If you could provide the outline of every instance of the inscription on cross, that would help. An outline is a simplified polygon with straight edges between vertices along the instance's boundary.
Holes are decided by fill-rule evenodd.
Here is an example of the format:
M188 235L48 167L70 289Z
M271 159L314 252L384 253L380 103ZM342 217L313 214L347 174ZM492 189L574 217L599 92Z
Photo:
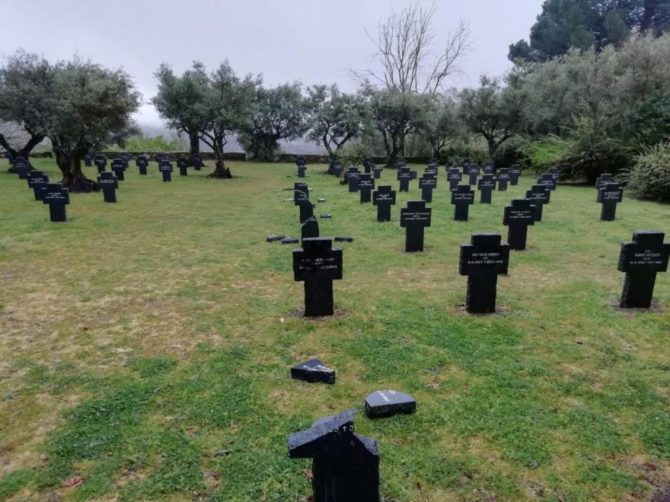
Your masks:
M367 203L371 202L371 193L375 186L375 182L371 174L367 173L365 174L361 174L359 178L360 203Z
M66 206L70 202L68 190L60 183L47 183L42 192L42 202L49 205L50 213L50 218L52 222L66 222Z
M511 179L510 174L508 168L500 168L497 173L498 191L506 191L509 183Z
M664 243L664 233L659 231L638 231L633 233L633 241L622 243L618 266L618 270L626 274L620 304L621 308L650 308L652 300L654 287L657 273L667 271L670 255L670 243Z
M350 193L354 193L358 192L359 188L360 176L361 174L358 168L351 167L347 171L345 175L348 185L348 189Z
M338 248L332 248L332 240L328 238L307 238L302 241L302 248L293 251L293 259L294 281L304 281L305 303L305 316L309 317L328 316L334 314L333 291L333 280L341 280L343 275L342 258L342 250Z
M411 180L416 179L416 171L412 171L407 167L402 167L398 169L397 178L399 182L399 192L409 192L409 184Z
M600 221L615 221L617 204L623 201L623 188L619 183L613 182L602 182L598 190L597 201L602 204Z
M49 183L49 179L47 175L41 171L30 171L28 174L28 186L33 189L33 192L35 200L38 201L42 200L43 191L47 183Z
M491 204L492 193L496 186L496 180L492 174L485 174L478 180L478 188L480 192L480 203L485 204Z
M456 190L462 178L462 173L458 168L452 167L447 170L447 179L449 183L450 190Z
M513 199L511 205L506 207L504 211L504 215L503 224L508 226L508 242L511 248L515 250L526 250L527 230L529 225L534 225L535 219L536 206L530 200L524 199Z
M419 179L419 187L422 192L422 199L426 202L432 202L433 191L436 187L437 183L437 179L430 175L425 175Z
M454 221L468 221L469 212L469 208L474 202L474 193L469 185L459 185L452 193L451 203L455 206L454 215Z
M465 244L461 246L459 274L468 276L468 281L466 299L466 310L471 313L491 313L495 312L497 289L497 276L508 272L509 255L510 245L501 243L501 236L497 234L482 234L472 234L471 244Z
M97 180L103 192L104 200L107 203L117 203L116 193L116 189L118 188L118 181L116 177L113 173L109 172L100 173Z
M424 229L431 226L431 208L427 208L424 200L419 201L409 201L406 208L401 209L400 226L406 229L406 233L405 252L416 252L424 250Z
M539 222L542 221L543 213L543 209L544 205L549 203L550 201L551 190L547 186L543 185L533 185L530 190L526 191L526 199L530 200L536 206L535 215L535 221Z
M375 192L373 192L373 203L377 208L377 221L379 222L390 221L391 217L391 206L396 204L396 193L391 186L379 186Z
M143 176L147 175L147 170L149 162L147 157L143 155L141 155L136 158L135 163L139 170L139 174Z
M119 181L124 181L124 173L126 169L127 165L123 159L119 158L115 158L112 162L111 169L114 173Z
M173 170L172 165L169 160L161 160L159 164L159 170L162 175L162 182L170 182L173 180L171 175Z

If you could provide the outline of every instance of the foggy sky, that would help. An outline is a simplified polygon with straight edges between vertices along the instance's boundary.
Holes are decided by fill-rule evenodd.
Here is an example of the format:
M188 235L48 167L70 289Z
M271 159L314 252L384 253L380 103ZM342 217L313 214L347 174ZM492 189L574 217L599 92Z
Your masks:
M266 84L270 86L298 79L306 84L337 83L342 89L355 90L356 83L348 70L370 68L373 45L368 34L376 34L378 23L394 9L398 11L409 4L409 0L100 0L2 0L4 21L0 27L0 57L11 55L19 48L39 54L53 62L78 56L112 68L121 67L132 76L145 101L136 118L143 125L161 125L161 120L148 101L157 92L153 75L160 63L166 62L180 73L194 60L200 60L211 70L227 57L238 75L262 73ZM501 75L511 66L506 57L509 44L528 36L529 30L541 8L542 0L437 0L421 2L427 7L435 5L434 27L437 41L444 40L462 18L470 26L472 49L461 61L462 73L449 84L454 86L475 85L480 74Z

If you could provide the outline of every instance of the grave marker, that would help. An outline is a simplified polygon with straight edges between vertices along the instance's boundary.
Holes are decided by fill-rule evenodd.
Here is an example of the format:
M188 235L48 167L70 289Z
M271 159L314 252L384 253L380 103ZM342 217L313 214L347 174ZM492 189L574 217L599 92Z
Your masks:
M462 178L462 174L458 168L449 168L447 172L447 179L450 186L450 190L456 190Z
M312 359L291 368L291 377L294 379L301 380L310 383L320 383L335 384L336 378L336 372L332 369L327 367L318 359Z
M485 204L491 204L492 193L496 186L496 180L492 174L485 174L478 180L478 188L480 192L480 203Z
M341 280L343 275L342 258L342 250L338 248L332 248L332 240L328 238L310 238L302 240L302 248L293 251L294 281L304 281L305 303L305 317L332 316L334 312L333 297L333 280Z
M103 154L95 154L94 159L94 163L98 171L98 173L104 172L107 164L107 159L105 155Z
M500 168L497 173L498 191L507 191L509 181L511 180L508 168Z
M161 160L159 166L159 170L161 173L163 182L171 182L172 180L171 174L173 170L171 162L166 160Z
M366 415L370 418L387 417L399 414L410 414L416 412L416 401L408 394L393 390L376 391L365 397L365 405Z
M667 271L670 255L670 243L664 243L664 233L659 231L636 231L633 235L633 241L622 243L618 266L618 271L626 273L620 304L621 308L650 308L653 296L653 291L657 273Z
M83 158L85 166L87 167L91 167L93 164L93 156L90 154L92 153L86 153Z
M535 221L538 222L542 221L543 213L543 207L550 202L551 190L545 185L533 185L526 193L526 199L530 200L536 206L535 217Z
M469 211L469 206L473 204L475 194L469 185L459 185L452 193L451 203L455 206L454 217L454 221L468 221Z
M202 158L198 155L193 155L191 159L192 164L195 170L199 171L203 168L204 164Z
M601 185L605 183L612 183L616 182L616 181L610 173L604 173L597 177L595 185L596 190L600 189Z
M42 202L49 205L50 213L50 218L52 222L66 222L66 205L70 202L68 190L60 183L47 183L42 192Z
M354 193L358 192L359 188L360 174L361 174L358 168L351 167L347 171L345 175L348 184L348 188L350 193Z
M371 174L368 173L359 175L359 181L360 203L367 203L371 202L371 193L375 186L375 182Z
M300 200L309 200L309 190L308 185L302 182L295 182L293 191L294 195L294 205L300 205Z
M459 273L468 276L468 281L466 299L466 310L471 313L494 313L496 304L497 276L508 272L509 255L510 245L501 243L501 236L497 234L473 234L471 238L471 244L465 244L461 246Z
M117 158L112 161L111 165L111 169L114 173L119 181L124 181L124 173L127 167L125 162L121 158Z
M513 199L511 205L506 207L504 211L504 215L503 224L508 226L508 242L511 248L515 250L522 250L526 249L527 231L529 225L534 225L535 220L536 206L530 201L526 199Z
M34 197L36 201L42 200L43 192L44 189L49 182L48 176L44 172L34 170L28 173L28 186L33 189Z
M180 176L187 176L188 174L188 170L189 164L188 160L184 157L179 157L176 163L179 170Z
M552 191L556 190L557 186L557 182L553 175L549 173L544 173L538 178L537 185L543 185L547 187Z
M416 171L412 171L407 167L402 167L398 169L397 175L397 179L399 182L399 192L409 192L409 185L410 181L416 178Z
M602 182L598 190L597 201L602 204L600 221L615 221L617 204L623 201L623 188L619 183L613 182Z
M353 418L356 410L352 409L339 414L321 419L313 423L310 429L291 434L288 440L289 458L312 458L312 487L313 493L311 498L313 502L380 502L379 483L379 455L376 442L369 438L355 434Z
M474 164L467 166L466 172L469 178L469 185L473 186L477 186L477 181L481 171L479 166L475 164Z
M373 165L372 168L373 178L375 179L379 179L381 178L381 174L383 169L382 166L378 165Z
M28 179L28 174L30 171L30 166L27 160L24 157L18 156L15 157L13 165L18 175L19 179L26 180Z
M391 217L391 206L396 204L396 192L392 190L392 186L379 186L373 194L373 203L377 208L377 221L379 222L390 221Z
M98 180L97 180L103 192L104 202L109 203L117 203L116 193L116 189L118 188L118 181L116 177L113 173L109 172L102 172L104 173L99 173Z
M297 173L298 177L303 178L305 177L305 172L307 167L305 158L302 156L298 156L296 159Z
M422 199L421 201L409 201L406 208L401 209L400 226L406 229L406 235L405 252L416 252L424 250L424 228L431 226L431 208L427 208L425 203Z
M139 174L143 176L147 175L147 169L149 161L146 157L141 155L142 156L138 156L135 162L139 170Z
M298 199L299 213L299 220L302 225L308 219L314 216L313 210L314 208L313 204L307 199Z
M319 231L319 227L317 219L313 217L310 217L302 224L301 229L301 239L303 240L307 238L316 238L320 236Z
M433 191L436 187L437 182L436 178L429 175L428 176L424 175L425 176L419 179L419 187L422 192L422 200L429 203L432 202Z
M518 184L519 179L521 175L521 168L518 166L513 166L513 167L509 169L510 183L511 186L517 186Z

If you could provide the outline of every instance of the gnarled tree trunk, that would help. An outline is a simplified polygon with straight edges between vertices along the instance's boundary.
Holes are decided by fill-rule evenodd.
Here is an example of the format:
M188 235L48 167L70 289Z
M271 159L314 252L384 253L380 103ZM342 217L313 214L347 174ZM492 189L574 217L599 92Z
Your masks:
M0 144L9 154L12 158L21 157L25 158L30 170L34 169L29 158L31 152L34 148L36 146L44 140L45 136L43 135L31 135L30 139L23 147L18 150L11 147L4 136L0 133ZM13 165L11 165L7 172L12 173L17 173Z
M212 144L213 148L216 158L216 169L208 176L215 178L228 179L233 178L229 168L225 166L224 155L224 147L225 143L223 138L215 138Z
M83 155L79 152L71 152L60 149L54 148L57 162L63 176L61 183L72 192L88 192L101 190L98 183L87 178L83 173L81 167L81 160Z

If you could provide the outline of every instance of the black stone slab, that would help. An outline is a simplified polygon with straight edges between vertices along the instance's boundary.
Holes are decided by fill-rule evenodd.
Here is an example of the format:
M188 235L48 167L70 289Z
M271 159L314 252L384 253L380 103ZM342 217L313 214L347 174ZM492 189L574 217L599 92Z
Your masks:
M366 415L370 418L387 417L399 414L410 414L416 412L416 401L409 395L405 393L392 390L380 390L369 394L365 399L365 405Z
M535 217L535 221L538 222L542 221L543 215L543 207L550 202L551 190L545 185L533 185L526 193L526 199L530 200L536 206Z
M489 174L485 174L478 180L478 189L480 192L480 203L485 204L491 204L492 193L495 189L497 184L495 179L493 175Z
M116 191L118 188L118 181L115 175L111 172L103 172L99 174L97 181L103 193L104 198L104 202L109 203L117 203Z
M432 176L424 174L424 176L419 179L419 187L421 190L421 194L422 200L429 203L432 202L433 192L437 185L437 179Z
M622 243L618 266L618 270L626 274L620 303L621 308L650 308L652 300L657 272L667 272L670 255L670 243L664 243L664 233L659 231L636 231L633 235L633 241Z
M623 188L619 183L613 182L602 182L598 191L597 202L602 204L600 221L614 221L616 217L617 204L623 201Z
M454 205L454 221L468 221L469 213L469 208L474 202L475 195L470 185L459 185L456 189L452 191L451 203Z
M418 252L424 250L424 228L431 226L431 209L426 207L425 201L409 201L406 208L401 209L400 226L406 229L405 252Z
M449 168L447 172L447 180L449 184L451 190L456 190L462 178L462 172L457 168Z
M305 238L315 238L320 236L319 231L319 227L317 219L313 217L310 217L302 224L301 229L301 237L304 241Z
M501 236L497 234L481 234L472 235L470 244L465 244L461 246L459 273L468 276L468 282L466 298L466 310L471 313L494 313L496 305L497 276L508 272L509 255L510 245L501 243Z
M66 207L70 202L69 196L69 192L61 183L47 183L42 192L42 203L49 205L50 213L50 218L52 222L64 222L67 220Z
M173 180L171 175L173 170L172 165L169 161L162 160L159 165L159 171L162 175L162 182L170 182Z
M302 199L298 201L299 211L299 219L301 225L310 218L314 216L313 210L315 206L307 199Z
M119 158L115 158L111 164L111 170L115 175L118 181L125 181L124 175L127 165L123 159Z
M312 502L380 502L379 483L379 455L377 445L374 440L355 434L353 419L356 410L351 409L338 415L326 417L313 423L310 429L292 434L288 438L289 458L312 458Z
M511 248L515 250L522 250L526 249L527 231L529 225L534 225L536 210L536 205L526 199L513 199L511 205L506 207L504 211L504 215L503 224L508 226L508 242Z
M302 248L293 251L293 259L294 281L304 281L305 301L305 316L310 317L334 315L333 291L333 280L343 279L342 249L332 247L332 240L327 238L312 238L302 240Z
M396 193L391 186L379 186L375 192L373 192L373 205L377 206L377 221L379 222L390 221L391 217L391 206L396 204Z
M499 168L496 177L498 185L498 191L507 191L508 185L511 180L510 174L508 168Z
M291 378L311 383L318 383L335 384L336 380L336 371L323 365L323 364L319 359L312 359L301 364L295 366L291 368Z
M179 170L180 177L181 176L187 176L188 174L189 161L187 158L183 157L179 157L177 160L176 164Z
M371 193L375 186L375 181L371 174L361 174L359 178L359 183L360 203L371 203Z

